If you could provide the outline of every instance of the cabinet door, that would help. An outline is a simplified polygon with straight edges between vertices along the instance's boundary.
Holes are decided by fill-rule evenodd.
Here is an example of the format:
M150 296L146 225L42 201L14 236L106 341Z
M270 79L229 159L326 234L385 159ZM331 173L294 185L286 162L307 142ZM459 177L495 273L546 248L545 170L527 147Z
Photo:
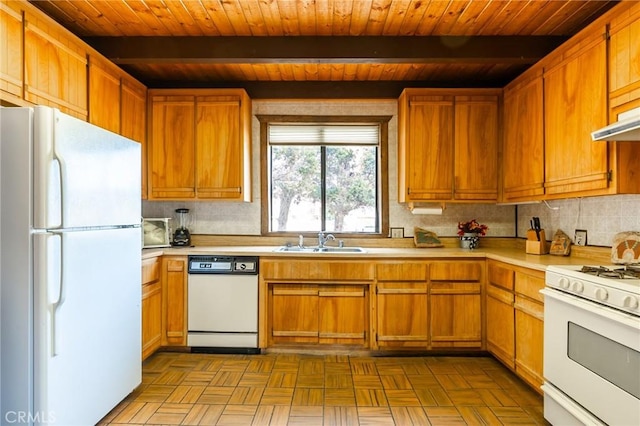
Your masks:
M16 102L21 99L23 87L23 78L22 74L23 66L23 25L21 12L15 3L2 1L0 5L0 49L3 53L0 57L0 98Z
M379 347L392 348L401 348L406 347L427 349L428 343L428 319L427 312L428 302L427 283L425 279L423 282L404 282L400 281L394 282L377 282L377 343Z
M151 131L148 156L150 169L149 178L150 199L189 199L195 197L195 140L194 129L195 105L193 96L153 96L151 100Z
M95 57L91 55L89 69L89 120L91 123L115 133L120 133L121 105L120 75L111 67L103 63Z
M147 113L146 102L146 87L134 80L123 76L121 88L121 106L120 131L122 135L128 138L141 143L142 147L142 198L147 199L147 157L146 128L147 122L146 117Z
M514 297L513 293L492 285L488 285L487 289L486 310L486 328L487 349L495 356L512 369L515 369L515 326Z
M498 193L498 101L497 96L455 96L455 134L454 199L463 200L496 201Z
M518 86L505 88L504 96L503 149L502 161L503 179L503 196L505 201L527 200L544 194L544 151L543 120L543 83L541 70L538 69L535 76L531 80L524 82Z
M640 43L637 42L640 40L640 4L636 2L631 2L626 6L627 10L614 17L610 25L609 58L610 95L613 97L625 93L634 91L635 95L625 101L631 101L640 97Z
M407 128L408 140L406 148L406 192L405 196L407 201L433 200L451 200L453 191L453 148L454 144L453 123L454 106L452 96L415 96L409 102L408 124Z
M448 283L432 282L430 290L430 332L431 348L454 347L478 348L482 346L481 311L481 296L479 283Z
M145 359L156 351L160 347L162 338L162 296L161 273L161 260L158 258L144 260L142 264L142 303L141 307L142 315L142 359Z
M319 344L333 344L366 346L368 342L366 331L369 323L368 319L368 299L365 285L336 285L322 285L318 291L319 333Z
M185 256L172 256L163 258L163 309L164 313L163 318L163 345L185 346L187 341L187 321L186 317L187 309L187 260Z
M58 107L62 111L87 121L87 60L86 51L80 43L76 43L73 36L61 27L48 19L26 12L25 17L24 38L25 50L24 48L25 99L34 104Z
M516 340L515 363L515 369L516 373L535 388L539 392L540 387L543 383L543 356L544 330L543 313L544 309L543 304L520 296L516 295L515 308L515 336Z
M269 310L271 314L271 321L270 344L287 343L318 343L319 329L318 302L318 285L272 284Z
M232 96L227 97L219 96L202 96L196 98L196 173L197 197L203 199L239 199L243 191L243 150L241 126L240 99Z
M607 69L606 42L600 37L577 54L545 73L544 77L545 123L545 190L548 195L586 193L593 195L606 192L609 182L609 168L607 152L607 143L593 143L590 135L592 131L607 124Z

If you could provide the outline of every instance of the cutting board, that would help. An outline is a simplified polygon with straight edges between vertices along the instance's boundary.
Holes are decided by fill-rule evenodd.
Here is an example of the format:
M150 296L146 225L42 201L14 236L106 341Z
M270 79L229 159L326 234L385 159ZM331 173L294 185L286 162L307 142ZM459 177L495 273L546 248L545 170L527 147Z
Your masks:
M623 264L636 263L640 262L640 232L627 231L629 232L623 232L616 234L613 240L612 247L611 259L614 264Z

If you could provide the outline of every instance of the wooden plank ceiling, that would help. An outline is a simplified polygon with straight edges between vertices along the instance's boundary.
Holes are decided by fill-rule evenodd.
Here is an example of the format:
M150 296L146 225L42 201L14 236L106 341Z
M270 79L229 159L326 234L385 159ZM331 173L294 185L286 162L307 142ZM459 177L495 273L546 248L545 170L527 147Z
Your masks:
M40 0L31 2L150 87L246 87L252 97L360 97L396 97L403 87L501 87L543 56L613 6L618 1L552 0L161 0Z

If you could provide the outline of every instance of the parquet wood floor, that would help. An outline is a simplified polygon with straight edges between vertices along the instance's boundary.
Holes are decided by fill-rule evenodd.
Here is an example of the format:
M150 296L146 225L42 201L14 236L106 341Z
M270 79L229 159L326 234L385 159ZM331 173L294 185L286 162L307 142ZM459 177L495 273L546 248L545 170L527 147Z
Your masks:
M143 383L98 424L107 426L138 424L155 425L519 425L543 425L542 398L495 360L488 357L393 357L321 356L285 354L247 355L219 355L161 352L149 358L143 365Z

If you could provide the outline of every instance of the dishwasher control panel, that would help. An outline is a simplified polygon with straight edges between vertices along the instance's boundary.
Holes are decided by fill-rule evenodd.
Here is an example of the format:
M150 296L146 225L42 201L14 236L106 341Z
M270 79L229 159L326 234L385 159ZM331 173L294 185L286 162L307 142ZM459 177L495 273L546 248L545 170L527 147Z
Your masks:
M188 261L188 274L258 274L258 262L259 258L254 256L236 256L199 255L195 256L189 256Z

